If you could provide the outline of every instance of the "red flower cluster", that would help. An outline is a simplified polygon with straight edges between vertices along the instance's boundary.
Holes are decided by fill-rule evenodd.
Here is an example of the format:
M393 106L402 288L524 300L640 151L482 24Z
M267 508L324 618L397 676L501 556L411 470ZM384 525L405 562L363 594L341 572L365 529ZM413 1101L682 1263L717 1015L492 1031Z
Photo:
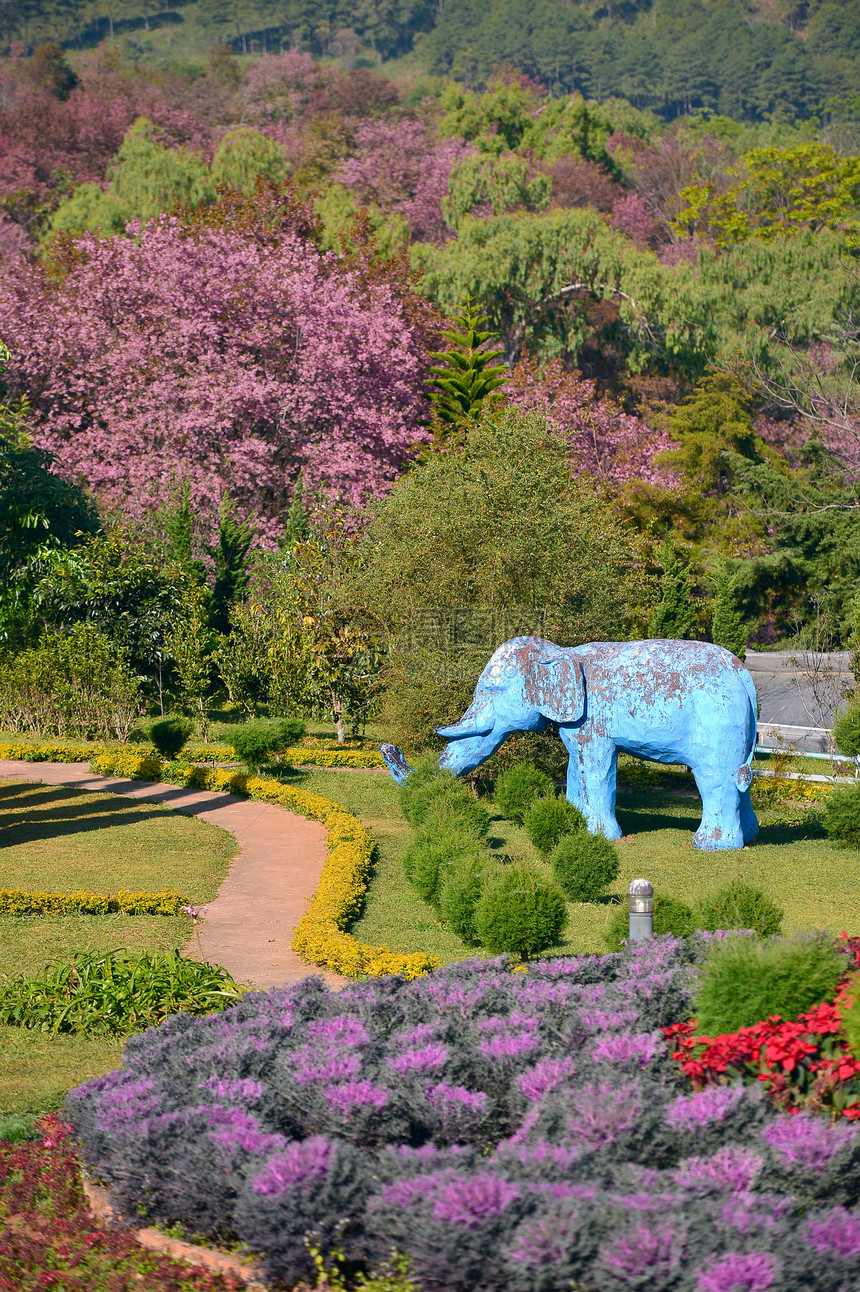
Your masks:
M860 1120L860 1061L850 1051L842 1031L841 1011L852 979L846 974L833 1001L826 1001L791 1022L775 1015L754 1025L713 1038L696 1034L696 1019L663 1028L664 1036L676 1046L672 1055L696 1088L738 1080L763 1082L776 1106L787 1112L828 1108L837 1116ZM850 959L852 973L860 968L860 938L850 938L843 932L841 948Z
M185 1265L140 1247L129 1230L100 1228L88 1210L81 1187L79 1158L70 1137L70 1130L53 1114L37 1123L43 1139L16 1145L0 1140L0 1292L45 1292L49 1289L87 1288L88 1292L127 1292L131 1287L146 1292L242 1292L240 1280L232 1275L211 1273L201 1267Z

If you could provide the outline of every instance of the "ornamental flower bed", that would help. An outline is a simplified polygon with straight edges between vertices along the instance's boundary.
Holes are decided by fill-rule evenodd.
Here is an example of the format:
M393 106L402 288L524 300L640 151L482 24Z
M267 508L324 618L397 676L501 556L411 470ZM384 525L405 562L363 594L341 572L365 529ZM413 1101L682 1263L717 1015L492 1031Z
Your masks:
M619 1292L623 1289L693 1292L833 1292L860 1287L860 1127L803 1111L790 1115L773 1106L761 1082L709 1085L693 1092L660 1032L690 1017L691 981L708 937L699 934L688 943L667 936L611 956L552 959L514 970L506 959L462 962L410 982L401 977L364 980L332 995L317 978L246 998L217 1017L176 1016L128 1042L124 1068L72 1091L67 1108L86 1161L134 1223L181 1224L188 1233L247 1244L278 1287L314 1277L310 1249L341 1255L346 1271L381 1268L395 1251L405 1254L418 1289L460 1292Z
M37 1141L14 1145L0 1141L0 1214L3 1220L0 1235L0 1289L4 1292L72 1292L125 1292L136 1287L151 1292L241 1292L243 1283L229 1275L213 1274L202 1268L185 1265L143 1249L128 1231L107 1230L93 1221L82 1192L78 1160L66 1126L52 1115L39 1122L41 1136Z
M731 1081L760 1082L776 1107L790 1112L827 1110L829 1114L860 1121L860 1062L850 1051L845 1038L841 1033L842 1013L853 980L846 974L833 1001L826 1001L790 1022L776 1016L729 1034L712 1037L698 1035L694 1018L665 1028L664 1035L676 1047L672 1056L697 1090ZM860 939L850 939L843 933L842 947L854 972L860 969Z

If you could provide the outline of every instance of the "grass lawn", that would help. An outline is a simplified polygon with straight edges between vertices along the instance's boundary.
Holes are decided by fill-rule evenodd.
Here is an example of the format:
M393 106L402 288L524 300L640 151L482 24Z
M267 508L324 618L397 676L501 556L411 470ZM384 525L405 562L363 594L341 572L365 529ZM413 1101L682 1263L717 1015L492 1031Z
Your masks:
M555 951L568 954L605 951L603 935L611 917L610 902L624 898L630 879L646 876L658 890L692 903L738 875L766 892L785 910L784 932L816 929L860 931L856 894L860 875L860 854L832 843L814 819L800 825L776 824L780 810L759 809L762 830L756 844L744 850L706 853L694 849L690 839L700 819L700 801L688 793L654 790L618 795L618 818L626 837L618 845L621 866L619 879L598 904L568 904L568 925L564 941ZM351 927L354 936L404 952L420 950L437 954L445 961L476 954L442 924L435 909L418 896L403 874L402 859L412 831L399 812L396 785L384 774L319 769L296 777L304 785L339 801L367 824L378 843L378 861L361 918ZM487 800L492 815L491 842L498 851L544 863L521 828L499 816Z
M122 796L0 780L0 886L27 890L116 892L120 887L150 891L175 887L196 906L213 899L237 846L228 832L160 805L135 803ZM74 952L125 949L158 951L186 945L193 933L189 917L131 916L119 914L104 916L30 917L0 916L0 975L38 972L49 960L69 958ZM57 1103L69 1086L119 1065L122 1043L101 1039L56 1036L17 1028L0 1028L0 1111L9 1112L33 1110Z

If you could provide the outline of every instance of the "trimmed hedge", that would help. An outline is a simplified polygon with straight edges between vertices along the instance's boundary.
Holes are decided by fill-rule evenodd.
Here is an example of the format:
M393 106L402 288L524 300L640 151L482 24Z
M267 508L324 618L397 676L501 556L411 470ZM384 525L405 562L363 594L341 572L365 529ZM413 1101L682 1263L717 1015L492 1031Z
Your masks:
M154 892L138 892L121 889L115 895L77 891L69 893L57 893L8 889L0 889L0 915L40 915L61 916L72 913L97 914L108 914L120 912L131 915L147 914L173 916L181 913L183 907L188 905L188 900L176 891L167 889Z
M140 755L140 746L134 745L111 747L98 743L71 745L57 745L46 743L24 743L0 742L0 759L18 760L28 762L45 762L72 763L90 761L104 753L114 755L123 752ZM344 750L332 750L297 747L279 751L282 758L291 765L310 765L322 767L340 767L369 768L386 766L382 755L376 751ZM236 760L235 750L230 745L194 745L186 747L186 754L208 763L231 762Z

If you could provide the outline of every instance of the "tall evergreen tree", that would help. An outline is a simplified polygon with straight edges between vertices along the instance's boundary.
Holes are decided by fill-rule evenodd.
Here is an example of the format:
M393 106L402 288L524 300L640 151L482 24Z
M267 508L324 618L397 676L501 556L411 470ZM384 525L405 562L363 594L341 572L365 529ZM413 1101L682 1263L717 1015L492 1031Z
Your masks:
M714 643L727 649L743 661L746 650L747 632L737 612L734 585L725 562L721 561L714 573L715 594L712 623L712 639Z
M241 598L249 583L248 555L253 539L253 530L247 521L238 521L229 502L225 497L221 505L217 546L211 551L215 561L215 581L211 596L209 611L209 625L217 631L227 635L230 629L229 611L232 604Z
M695 617L691 601L691 585L690 568L678 555L671 540L666 537L661 554L662 573L661 584L661 600L656 608L649 624L649 636L655 638L690 640L693 634Z

